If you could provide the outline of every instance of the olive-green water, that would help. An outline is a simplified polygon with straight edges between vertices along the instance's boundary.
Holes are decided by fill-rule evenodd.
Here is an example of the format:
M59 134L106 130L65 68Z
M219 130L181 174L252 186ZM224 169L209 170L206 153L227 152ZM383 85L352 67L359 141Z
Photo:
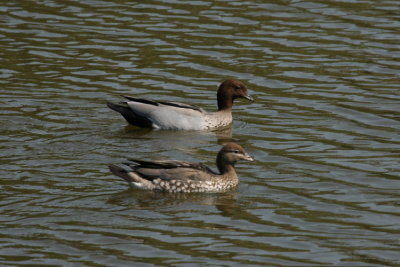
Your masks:
M400 266L400 2L395 0L333 1L205 1L134 1L23 0L0 2L0 222L0 266L46 265L67 266ZM236 165L240 183L236 190L220 194L169 195L130 189L125 182L108 171L107 164L123 162L128 157L151 159L181 159L204 163L213 168L216 154L222 144L228 141L240 143L257 161ZM128 125L120 115L106 107L106 101L118 101L121 94L196 104L210 111L216 108L216 91L218 84L226 78L237 78L247 84L256 100L253 104L243 100L235 101L233 128L211 132L180 132L143 130Z

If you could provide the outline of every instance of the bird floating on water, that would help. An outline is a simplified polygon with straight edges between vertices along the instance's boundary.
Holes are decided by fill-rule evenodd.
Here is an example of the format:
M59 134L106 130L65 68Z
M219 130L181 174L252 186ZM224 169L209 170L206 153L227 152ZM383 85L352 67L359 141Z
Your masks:
M131 159L129 163L125 163L121 165L110 165L109 167L111 172L127 181L133 187L149 190L170 192L171 193L182 192L186 193L195 192L223 192L234 188L239 182L234 165L239 160L251 161L255 160L239 145L234 143L228 143L221 148L217 155L216 162L219 173L213 171L206 166L200 163L193 163L185 161L171 160L165 160L151 161L135 159Z
M250 101L254 101L252 97L248 94L245 84L237 80L230 79L222 82L218 89L217 96L218 110L215 112L208 112L199 107L183 103L176 102L158 101L128 96L123 96L127 100L119 103L107 102L108 107L120 113L130 124L141 127L171 130L204 130L218 128L227 126L232 123L232 108L234 100L238 98L244 98Z

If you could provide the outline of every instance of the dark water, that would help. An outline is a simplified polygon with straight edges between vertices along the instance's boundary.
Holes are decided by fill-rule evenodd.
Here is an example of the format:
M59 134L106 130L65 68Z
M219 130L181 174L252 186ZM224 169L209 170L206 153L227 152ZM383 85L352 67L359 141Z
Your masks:
M163 1L3 1L0 5L0 150L1 155L0 180L0 266L34 265L93 266L345 266L398 266L400 262L400 185L399 181L400 157L400 5L397 1ZM106 164L122 162L126 157L140 157L149 159L172 158L203 162L214 168L214 158L222 142L234 141L242 145L258 161L236 166L241 182L237 190L222 194L169 195L129 189L125 183L109 173ZM120 116L106 107L106 101L117 101L120 94L130 94L200 105L209 110L215 109L216 86L223 80L232 77L245 81L257 102L238 101L234 108L235 121L231 130L211 132L176 132L143 130L128 126Z

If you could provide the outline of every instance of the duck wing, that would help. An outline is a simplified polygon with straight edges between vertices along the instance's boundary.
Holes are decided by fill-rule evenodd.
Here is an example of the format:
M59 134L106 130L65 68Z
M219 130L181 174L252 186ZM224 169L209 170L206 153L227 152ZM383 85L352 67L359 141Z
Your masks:
M153 128L171 130L203 130L207 128L207 124L206 120L207 114L204 110L198 107L182 103L174 102L155 101L146 99L124 96L129 100L125 102L133 116L147 123L141 123L144 125L149 125Z
M164 180L208 180L213 175L217 174L204 164L198 163L194 163L185 161L173 160L167 160L149 161L134 159L130 159L131 163L126 164L133 169L133 171L140 175L142 177L148 180L153 180L158 178Z
M190 109L201 112L201 113L205 112L204 109L201 108L197 106L178 102L168 101L156 101L147 99L139 98L123 95L121 95L125 98L130 101L157 106L163 105L180 108L185 109Z
M137 164L137 166L141 167L150 168L163 168L168 169L180 167L194 168L197 169L199 164L200 165L204 165L202 164L194 163L185 161L175 160L158 160L150 161L138 159L136 159L130 158L132 159L127 159L131 162L133 162Z

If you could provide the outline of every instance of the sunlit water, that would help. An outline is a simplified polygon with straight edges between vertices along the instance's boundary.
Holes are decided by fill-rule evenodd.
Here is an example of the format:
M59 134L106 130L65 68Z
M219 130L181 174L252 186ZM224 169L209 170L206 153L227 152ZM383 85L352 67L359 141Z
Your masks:
M0 266L11 266L27 264L76 266L217 266L259 265L270 266L398 266L400 262L400 210L399 206L400 112L400 25L399 1L140 1L3 1L0 5L0 100L1 108L0 149L1 157L0 178ZM214 168L215 153L226 141L234 141L242 145L258 161L236 165L241 182L236 190L222 194L167 195L130 189L123 181L109 173L106 165L120 162L129 157L152 159L171 158L202 162ZM216 88L225 78L236 78L246 82L257 102L235 101L233 128L214 132L184 132L150 131L128 126L121 116L105 107L106 101L118 101L120 94L186 102L214 110L216 106Z

